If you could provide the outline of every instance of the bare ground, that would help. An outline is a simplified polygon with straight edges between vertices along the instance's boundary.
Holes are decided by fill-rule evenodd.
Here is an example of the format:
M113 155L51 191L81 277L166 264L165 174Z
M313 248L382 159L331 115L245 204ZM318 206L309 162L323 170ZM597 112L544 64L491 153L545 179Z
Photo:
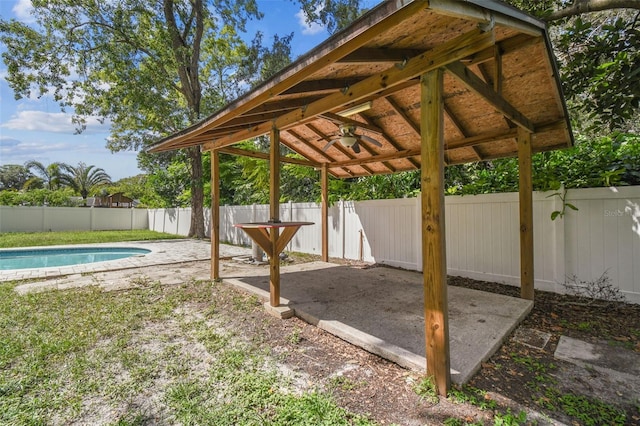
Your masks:
M363 414L381 424L418 425L433 424L463 425L470 424L640 424L640 396L621 383L612 383L598 373L554 358L555 349L561 334L590 342L606 341L623 349L640 353L640 305L617 303L604 307L582 306L583 300L551 293L536 292L533 311L493 357L487 361L465 389L454 389L448 398L431 399L418 395L416 389L424 377L365 351L296 318L279 320L266 313L259 301L229 286L223 286L225 290L218 293L214 309L225 313L225 327L248 341L257 342L275 359L282 374L291 377L294 384L301 389L320 388L331 393L339 405L354 413ZM518 296L519 289L504 285L451 277L448 284ZM533 330L550 333L550 341L541 349L535 349L522 343L515 335ZM208 262L197 262L199 270L208 267ZM157 330L150 330L145 339L152 339ZM298 258L295 263L316 259ZM207 310L206 305L189 311ZM237 298L241 298L247 302L238 305Z
M331 391L342 406L351 411L369 416L382 424L420 425L425 424L505 424L640 424L640 396L621 383L608 380L597 372L554 358L555 347L561 334L590 342L606 342L640 354L640 305L613 303L600 307L583 305L584 300L570 296L536 291L534 309L503 346L482 368L464 389L456 389L452 396L435 401L419 396L415 389L423 377L367 352L296 318L283 321L270 317L259 305L247 316L238 316L233 326L241 328L246 335L264 339L285 369L306 377L309 382ZM519 289L510 286L454 277L449 277L450 284L519 297ZM541 349L532 348L513 336L532 330L550 333L550 341ZM516 421L520 412L525 413Z

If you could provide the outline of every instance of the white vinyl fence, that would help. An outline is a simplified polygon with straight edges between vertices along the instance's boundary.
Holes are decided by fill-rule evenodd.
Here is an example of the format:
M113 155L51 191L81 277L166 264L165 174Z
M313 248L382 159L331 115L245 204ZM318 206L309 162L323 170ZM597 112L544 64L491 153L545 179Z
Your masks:
M562 210L562 201L551 193L534 193L534 251L536 288L562 292L565 278L575 276L580 280L593 281L605 273L630 302L640 303L640 187L621 187L568 190L566 201L577 207L578 211L567 208L564 217L551 221L552 212ZM449 274L483 280L519 285L520 275L518 193L470 196L449 196L445 198L446 210L447 265ZM416 270L422 270L421 257L420 198L355 202L341 202L329 209L329 256L375 262ZM321 254L321 229L320 206L316 204L282 204L280 213L281 221L311 221L315 225L302 227L290 244L288 250ZM220 225L221 241L249 246L250 240L243 231L232 226L236 223L267 220L269 208L265 205L250 206L221 206ZM186 235L189 227L189 208L149 211L150 229ZM208 219L211 213L207 210L205 214Z
M65 207L48 207L0 206L0 233L11 232L36 232L90 230L122 230L149 229L147 210L139 209L93 208Z
M534 193L534 251L536 288L562 292L565 278L575 276L580 280L594 281L605 273L630 302L640 303L640 187L621 187L568 190L567 201L580 210L567 209L564 218L550 220L551 212L563 210L560 198L549 193ZM471 196L450 196L445 198L447 255L448 274L518 285L520 273L518 193ZM375 262L421 271L420 198L405 199L338 203L329 209L329 256ZM121 209L0 206L0 232L31 231L149 229L186 236L190 225L190 209ZM307 221L315 224L302 227L288 246L287 250L321 254L321 208L315 203L281 204L280 218L285 221ZM232 226L237 223L268 220L269 207L265 205L249 206L222 206L220 218L221 241L248 246L252 242L243 231ZM205 210L206 231L210 228L210 210Z

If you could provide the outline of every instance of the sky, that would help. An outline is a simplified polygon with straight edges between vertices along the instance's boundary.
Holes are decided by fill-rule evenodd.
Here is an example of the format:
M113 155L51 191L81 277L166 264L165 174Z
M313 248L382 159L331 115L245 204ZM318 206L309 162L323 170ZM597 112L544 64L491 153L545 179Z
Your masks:
M109 122L101 124L97 118L90 119L84 132L76 135L76 127L71 121L72 114L68 112L61 112L59 105L49 96L38 98L15 100L13 92L6 81L7 71L6 64L0 60L0 165L13 164L23 164L28 161L35 160L46 166L54 162L63 162L74 166L80 162L102 168L110 175L113 181L141 173L137 166L137 153L132 151L112 153L105 147L109 132ZM247 27L249 41L258 29L264 33L264 42L272 40L275 34L282 36L294 32L292 43L292 55L294 59L316 46L329 36L327 32L321 25L306 23L298 5L289 0L257 0L260 10L266 15L261 21L251 22ZM33 18L30 14L32 0L0 0L0 18L5 19L15 19L28 23L34 23ZM5 46L0 44L0 53L5 51Z

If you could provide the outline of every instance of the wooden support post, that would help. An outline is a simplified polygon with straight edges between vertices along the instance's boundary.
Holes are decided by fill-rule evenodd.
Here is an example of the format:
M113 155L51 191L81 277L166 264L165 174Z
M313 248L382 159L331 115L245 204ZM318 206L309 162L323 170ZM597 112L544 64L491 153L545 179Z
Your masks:
M424 294L424 308L427 373L437 387L439 394L446 395L450 387L450 363L447 286L444 196L444 135L443 70L437 69L421 76L421 196L423 276Z
M322 261L327 262L329 261L328 232L328 163L323 163L321 169L321 200L322 246Z
M521 298L532 300L534 299L534 254L533 231L533 206L532 193L533 189L532 178L532 145L531 147L532 134L525 129L519 127L517 136L519 171L519 201L520 223L520 255L521 277Z
M220 203L220 195L219 154L217 150L211 150L211 193L212 197L211 206L211 230L210 234L211 248L211 279L216 280L220 280L219 265L219 249Z
M271 129L270 138L270 155L269 159L270 171L270 222L279 222L280 175L280 155L279 130L274 127ZM274 249L270 257L270 302L271 306L276 307L280 305L280 262L279 253L275 251L279 235L279 228L272 228L270 232L271 245Z

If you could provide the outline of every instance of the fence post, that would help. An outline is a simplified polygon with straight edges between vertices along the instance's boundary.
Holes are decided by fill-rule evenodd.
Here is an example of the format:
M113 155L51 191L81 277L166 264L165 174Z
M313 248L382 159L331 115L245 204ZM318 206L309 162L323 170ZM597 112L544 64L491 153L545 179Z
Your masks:
M554 237L554 263L554 279L556 283L555 291L562 291L561 284L566 281L565 257L566 253L565 246L565 221L570 219L568 215L562 216L553 221ZM553 205L554 211L562 211L563 207L563 201L558 197L553 197L554 201ZM564 185L561 185L560 189L557 191L565 195L565 202L568 195L568 191L565 193Z
M345 209L345 205L344 200L340 199L339 202L340 209L339 211L342 235L341 234L342 248L342 259L345 259L346 251L346 226L345 219L346 221Z
M422 200L420 196L414 198L415 202L414 214L415 214L415 228L416 235L421 236L422 228L421 229L422 221L422 204L421 202ZM415 253L416 251L416 265L417 271L423 271L422 241L421 237L416 238ZM446 197L445 199L445 207L446 205Z
M289 215L289 221L292 222L293 220L293 204L291 200L288 201ZM292 251L293 242L293 238L289 241L287 250L290 251Z

